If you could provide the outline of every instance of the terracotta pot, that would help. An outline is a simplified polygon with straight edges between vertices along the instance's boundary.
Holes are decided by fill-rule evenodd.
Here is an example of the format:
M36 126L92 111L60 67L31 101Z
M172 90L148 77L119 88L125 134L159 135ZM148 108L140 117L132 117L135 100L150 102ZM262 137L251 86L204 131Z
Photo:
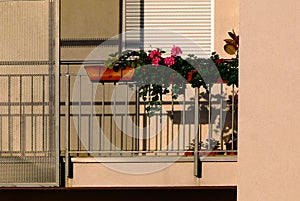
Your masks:
M118 81L122 79L124 81L128 81L132 80L132 77L134 73L134 68L128 67L127 66L124 70L114 71L113 69L109 69L105 67L102 65L95 65L93 66L84 66L85 69L90 80L90 81L94 82L105 81Z
M196 70L190 70L192 71L188 72L187 79L188 82L192 80L193 76L193 74L197 72Z
M216 154L217 153L210 150L201 150L199 153L200 156L215 156Z
M218 78L216 83L220 83L221 85L221 83L225 84L228 83L228 80L223 80L220 78Z
M193 156L194 154L193 150L189 150L189 151L184 152L184 154L186 157L189 156Z

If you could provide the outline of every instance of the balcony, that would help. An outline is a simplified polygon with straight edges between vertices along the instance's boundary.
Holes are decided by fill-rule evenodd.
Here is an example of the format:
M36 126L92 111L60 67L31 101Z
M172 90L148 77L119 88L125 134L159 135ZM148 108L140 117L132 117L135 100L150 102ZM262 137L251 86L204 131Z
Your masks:
M109 168L115 169L109 164L123 164L123 167L114 170L131 174L140 173L132 164L165 164L164 169L174 163L185 164L192 176L193 164L205 162L218 162L222 164L237 161L237 100L238 88L228 86L222 83L211 86L211 94L207 93L204 88L193 88L188 84L183 95L172 101L171 95L167 95L161 100L162 104L161 110L149 117L146 110L146 103L138 95L138 89L136 83L132 82L91 82L83 68L86 64L95 64L95 61L85 61L84 65L81 61L62 61L61 68L60 84L61 88L60 99L60 120L61 156L65 157L66 167L66 174L72 179L74 164L108 164ZM199 149L195 149L195 143L198 138ZM195 176L201 177L201 173L194 171ZM200 162L193 156L200 155ZM124 169L124 164L132 170ZM77 176L77 179L86 177L84 176Z

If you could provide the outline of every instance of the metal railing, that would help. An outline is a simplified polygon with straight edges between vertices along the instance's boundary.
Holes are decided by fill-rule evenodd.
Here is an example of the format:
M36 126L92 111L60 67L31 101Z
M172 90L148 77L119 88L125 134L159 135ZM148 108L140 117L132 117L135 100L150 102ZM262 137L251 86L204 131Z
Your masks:
M55 136L51 131L54 125L51 123L53 114L50 107L49 88L49 74L43 73L3 73L0 76L1 87L0 91L3 95L0 99L0 167L1 173L0 180L1 185L10 185L8 184L18 185L32 183L43 185L49 183L54 183L56 180L56 153Z
M61 93L61 147L62 153L71 156L131 156L191 156L195 151L194 146L199 147L199 153L207 151L214 155L220 155L225 156L237 153L237 95L238 89L234 87L229 87L225 84L217 84L209 86L211 93L207 93L204 89L187 87L184 94L174 101L167 95L162 101L162 110L151 117L147 115L145 102L139 98L137 85L132 82L108 82L91 83L82 67L83 60L76 62L61 62L61 85L64 89ZM96 60L89 63L96 64ZM86 60L84 64L89 64Z

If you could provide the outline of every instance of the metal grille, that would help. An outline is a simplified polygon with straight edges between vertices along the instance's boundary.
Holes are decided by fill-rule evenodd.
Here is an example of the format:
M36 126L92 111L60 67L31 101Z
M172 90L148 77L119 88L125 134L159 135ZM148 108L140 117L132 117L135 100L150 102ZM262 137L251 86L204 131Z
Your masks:
M25 1L0 1L1 24L0 31L0 45L1 49L0 60L0 139L0 184L3 186L54 186L58 185L58 164L57 145L55 133L55 123L54 119L55 113L55 103L54 46L54 2L47 0Z
M83 69L79 66L73 65L69 68L71 64L61 66L61 88L61 150L67 151L66 156L116 156L120 157L133 156L183 156L192 145L195 139L195 129L198 129L198 138L204 147L207 139L214 139L220 142L218 149L209 151L225 156L232 152L237 153L237 147L231 141L237 140L237 95L238 89L235 87L230 87L225 84L216 84L211 87L212 93L209 95L204 88L194 89L188 85L184 95L179 96L176 101L172 101L171 96L165 96L163 99L162 111L149 118L145 110L145 102L137 97L138 87L133 83L128 82L112 83L103 82L99 83L91 83ZM208 148L213 149L213 142L208 141ZM199 100L195 102L195 97L199 97ZM134 127L136 124L138 128Z

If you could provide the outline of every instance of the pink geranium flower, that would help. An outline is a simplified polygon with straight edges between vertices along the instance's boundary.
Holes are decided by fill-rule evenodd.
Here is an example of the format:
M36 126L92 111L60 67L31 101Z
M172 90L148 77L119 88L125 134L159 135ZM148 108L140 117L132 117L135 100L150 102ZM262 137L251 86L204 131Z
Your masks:
M164 63L169 67L175 64L175 58L173 57L167 57L164 59Z
M152 60L152 64L156 66L158 66L158 65L161 60L159 57L154 57Z
M180 47L179 46L175 46L175 44L171 50L171 54L174 56L178 56L178 55L182 54L182 51Z
M160 51L156 50L154 50L150 52L150 58L152 58L152 59L156 57L160 57L161 55Z

